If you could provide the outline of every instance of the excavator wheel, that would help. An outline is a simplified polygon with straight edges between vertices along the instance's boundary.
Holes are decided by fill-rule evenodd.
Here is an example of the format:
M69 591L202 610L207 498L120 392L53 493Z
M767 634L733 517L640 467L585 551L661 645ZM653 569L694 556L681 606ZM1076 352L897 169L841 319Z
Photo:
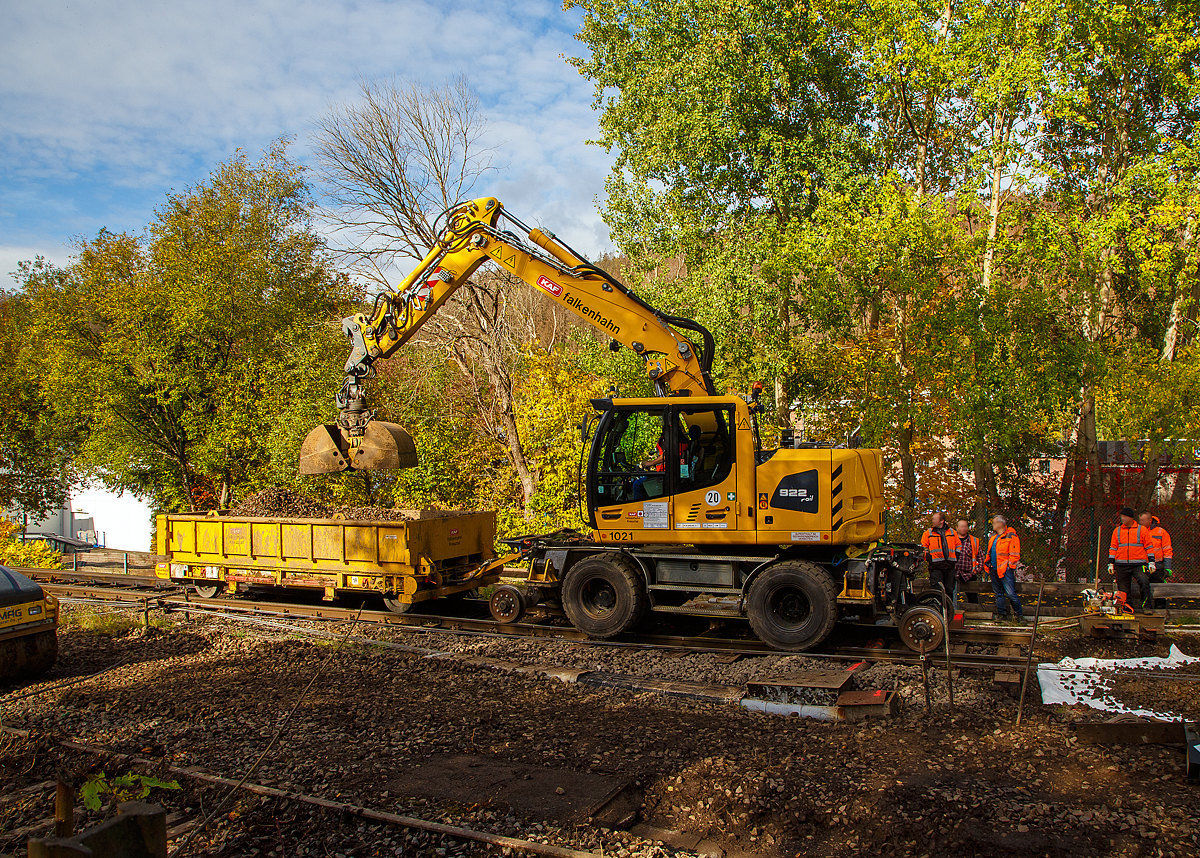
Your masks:
M919 653L932 652L942 645L946 632L942 611L923 605L918 605L905 612L898 626L901 639L906 646Z
M489 610L492 616L498 623L507 624L519 622L525 613L528 605L526 595L521 589L509 584L503 584L496 588L489 602Z
M342 427L336 424L325 424L317 427L308 433L301 447L298 472L303 475L334 473L345 470L377 470L415 467L418 463L415 445L410 434L400 425L381 421L371 421L366 426L363 434L356 445Z
M746 610L751 627L759 638L774 649L797 652L812 648L825 639L832 630L837 618L837 588L832 576L818 565L806 561L786 560L770 566L752 581L746 600Z
M638 624L649 607L649 599L641 576L629 560L618 555L605 554L588 557L571 566L562 583L561 594L564 611L575 627L596 639L609 639L630 630Z

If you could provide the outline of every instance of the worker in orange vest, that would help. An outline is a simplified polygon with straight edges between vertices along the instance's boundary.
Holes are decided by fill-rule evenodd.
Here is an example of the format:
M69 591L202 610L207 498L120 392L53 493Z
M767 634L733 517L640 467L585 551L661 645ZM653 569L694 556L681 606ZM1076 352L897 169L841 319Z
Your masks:
M1162 526L1158 517L1148 512L1142 512L1139 520L1143 527L1148 529L1153 547L1156 560L1156 568L1149 578L1151 584L1163 583L1173 575L1173 549L1170 535ZM1166 608L1165 601L1161 599L1154 603L1155 608Z
M1023 609L1016 592L1016 571L1020 563L1020 541L1014 529L1009 527L1004 516L998 515L993 518L993 531L989 536L988 550L985 554L985 563L991 575L992 587L997 602L993 619L1000 620L1008 620L1007 602L1011 602L1016 621L1024 624L1026 620L1023 613Z
M954 531L947 526L944 513L936 512L931 515L931 526L922 534L921 544L925 549L931 589L941 591L953 600L956 589L955 580L956 549L958 542Z
M1152 604L1152 588L1149 575L1156 571L1154 546L1148 529L1138 523L1137 516L1132 508L1124 507L1120 514L1120 525L1114 529L1111 537L1108 568L1109 573L1114 575L1116 595L1127 602L1132 582L1136 580L1142 595L1142 607Z

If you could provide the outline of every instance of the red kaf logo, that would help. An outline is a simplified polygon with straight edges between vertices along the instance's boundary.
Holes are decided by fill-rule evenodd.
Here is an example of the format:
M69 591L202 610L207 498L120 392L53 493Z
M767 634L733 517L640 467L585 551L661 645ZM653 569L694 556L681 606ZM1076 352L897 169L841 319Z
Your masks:
M562 294L562 287L545 276L539 276L537 283L538 286L553 296L557 297Z

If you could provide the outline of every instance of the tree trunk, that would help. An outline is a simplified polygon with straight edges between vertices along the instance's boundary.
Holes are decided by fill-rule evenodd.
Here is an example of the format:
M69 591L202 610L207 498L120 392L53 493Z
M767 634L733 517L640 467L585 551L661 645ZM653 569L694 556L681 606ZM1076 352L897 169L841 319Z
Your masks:
M1077 420L1064 451L1064 468L1052 521L1052 545L1051 558L1057 558L1062 553L1066 513L1070 506L1072 490L1074 483L1076 468L1076 462L1079 457L1079 424Z
M907 421L901 426L898 436L899 453L902 470L902 504L908 511L915 507L916 495L916 483L915 466L911 448L913 438L912 425L911 421Z
M782 379L776 378L774 382L774 396L776 404L776 409L779 428L786 431L793 428L793 417Z
M1156 439L1151 438L1148 442L1145 452L1145 464L1133 502L1135 509L1139 512L1148 510L1154 500L1159 479L1160 472L1159 461L1161 453L1160 444Z
M1101 462L1099 454L1095 420L1095 400L1091 385L1084 386L1079 423L1079 437L1080 461L1086 464L1083 476L1083 504L1076 504L1077 508L1084 505L1095 507L1102 505L1103 500Z
M987 243L983 263L981 283L985 295L989 289L992 276L1002 193L1003 168L1006 162L1006 148L1011 132L1012 118L1006 118L1003 110L998 110L994 120L991 189L989 208L989 223Z
M977 533L985 533L988 528L989 499L987 486L990 482L987 477L987 472L991 467L982 453L975 453L974 458L975 492L975 502L973 506L973 517Z
M522 506L525 517L529 519L531 502L540 482L540 475L525 453L516 422L511 377L499 368L485 362L485 371L489 378L490 385L496 397L496 420L504 435L506 453L518 476L522 490Z

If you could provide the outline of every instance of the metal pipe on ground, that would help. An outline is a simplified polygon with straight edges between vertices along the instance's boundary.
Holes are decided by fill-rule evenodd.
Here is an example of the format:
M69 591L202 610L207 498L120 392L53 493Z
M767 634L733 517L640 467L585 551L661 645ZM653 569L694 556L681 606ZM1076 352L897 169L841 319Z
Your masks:
M1016 720L1016 726L1020 726L1023 714L1023 710L1029 679L1029 673L1033 659L1040 618L1041 604L1041 587L1039 587L1039 599L1035 614L1034 623L1022 684Z

